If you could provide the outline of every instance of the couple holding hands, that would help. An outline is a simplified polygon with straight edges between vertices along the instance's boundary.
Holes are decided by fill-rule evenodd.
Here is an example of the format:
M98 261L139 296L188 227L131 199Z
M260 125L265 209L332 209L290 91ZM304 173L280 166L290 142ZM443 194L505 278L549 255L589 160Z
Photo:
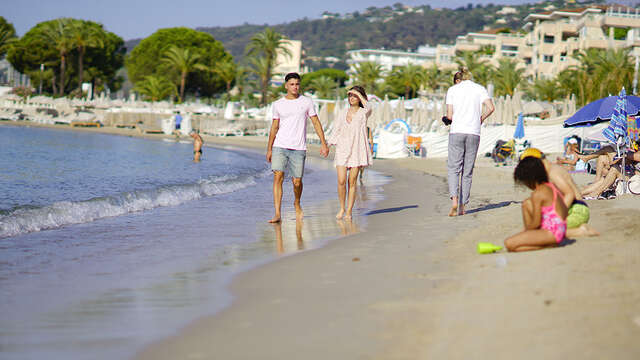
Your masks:
M269 222L276 223L281 221L282 186L286 169L292 178L296 219L302 219L303 213L300 203L303 187L302 180L306 155L306 131L307 119L310 118L321 143L320 155L327 158L330 144L336 146L334 162L337 170L338 188L338 196L341 208L335 218L351 218L356 195L358 172L372 163L372 149L371 136L367 129L367 120L371 113L371 109L365 90L360 86L353 86L348 92L349 107L335 120L334 128L327 142L312 100L300 94L300 74L290 73L285 76L286 96L273 103L273 119L269 136L266 158L270 163L274 175L273 182L273 193L275 214ZM346 205L347 195L348 189L348 201Z

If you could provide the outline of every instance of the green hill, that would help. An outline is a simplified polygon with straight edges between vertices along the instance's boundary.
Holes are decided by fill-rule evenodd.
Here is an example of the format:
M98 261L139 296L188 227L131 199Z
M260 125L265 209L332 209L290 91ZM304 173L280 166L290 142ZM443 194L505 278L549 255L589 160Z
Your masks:
M533 12L542 12L550 5L561 8L581 7L585 4L573 3L567 4L562 0L515 6L510 6L517 10L515 14L502 15L497 12L506 5L470 5L454 9L435 9L427 5L410 8L398 3L391 7L378 8L374 7L368 8L361 13L339 14L324 13L325 18L311 20L306 18L288 23L269 26L291 39L301 40L306 56L306 64L315 69L328 66L325 57L334 57L341 60L334 67L346 69L346 51L365 48L408 50L416 50L420 45L453 44L457 36L486 28L506 27L517 30L522 27L524 17ZM208 33L221 42L237 61L242 61L246 45L254 34L265 29L268 25L257 25L246 24L232 27L201 27L195 29ZM130 40L126 45L130 50L139 40Z

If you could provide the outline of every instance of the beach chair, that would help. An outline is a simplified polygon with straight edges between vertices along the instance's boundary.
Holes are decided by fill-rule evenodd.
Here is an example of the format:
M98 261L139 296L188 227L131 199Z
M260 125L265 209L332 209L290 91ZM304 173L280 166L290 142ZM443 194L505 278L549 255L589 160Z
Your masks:
M407 149L410 157L420 156L420 151L422 138L421 137L408 135L407 138Z
M513 139L509 141L498 140L494 146L494 149L492 150L491 157L494 161L494 162L499 164L501 163L505 164L509 162L513 161L515 144L515 142Z

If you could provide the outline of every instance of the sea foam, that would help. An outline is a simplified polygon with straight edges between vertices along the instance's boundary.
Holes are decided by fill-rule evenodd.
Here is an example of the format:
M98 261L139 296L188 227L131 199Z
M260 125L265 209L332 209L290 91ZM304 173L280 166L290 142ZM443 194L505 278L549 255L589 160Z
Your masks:
M12 236L49 229L53 229L67 225L91 222L102 218L118 216L165 206L173 206L205 197L232 192L255 185L258 178L265 176L271 172L265 170L254 174L236 175L227 175L204 179L192 184L168 185L152 189L129 192L107 197L102 197L81 201L62 201L41 207L21 207L0 213L0 238Z

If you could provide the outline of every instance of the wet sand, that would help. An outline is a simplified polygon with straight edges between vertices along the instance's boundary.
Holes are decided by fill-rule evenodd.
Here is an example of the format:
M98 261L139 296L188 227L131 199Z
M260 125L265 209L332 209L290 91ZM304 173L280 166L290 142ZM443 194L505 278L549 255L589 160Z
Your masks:
M521 229L520 203L528 194L512 185L511 168L497 168L484 159L480 159L475 173L469 214L458 218L448 218L445 159L378 160L373 167L392 176L394 181L384 187L385 198L369 216L367 231L340 239L323 248L287 258L238 276L230 289L236 298L232 306L215 316L197 321L174 337L153 345L139 355L139 359L208 358L241 359L253 358L270 359L417 359L521 359L602 358L635 359L640 355L640 244L640 198L626 195L616 200L591 201L592 225L603 233L601 237L574 239L568 246L529 253L479 255L474 252L477 241L490 241L501 244L503 239ZM591 176L576 174L577 181L584 185Z
M495 167L485 159L480 159L475 170L469 214L456 218L447 218L448 204L445 159L377 160L373 168L393 177L393 182L384 186L385 199L367 216L368 230L332 241L325 247L291 256L239 275L230 286L235 299L232 306L214 316L203 318L177 332L175 336L153 344L138 355L139 359L290 359L294 358L311 359L541 359L636 359L640 357L640 239L640 197L627 194L615 200L591 200L591 225L604 234L598 237L573 239L567 246L528 253L479 255L474 252L477 241L491 241L497 244L521 229L520 203L529 193L513 186L511 168ZM243 137L239 138L204 138L207 145L250 147L259 150L265 148L266 138ZM578 184L585 185L593 176L575 174ZM347 234L351 225L343 222L341 226Z

